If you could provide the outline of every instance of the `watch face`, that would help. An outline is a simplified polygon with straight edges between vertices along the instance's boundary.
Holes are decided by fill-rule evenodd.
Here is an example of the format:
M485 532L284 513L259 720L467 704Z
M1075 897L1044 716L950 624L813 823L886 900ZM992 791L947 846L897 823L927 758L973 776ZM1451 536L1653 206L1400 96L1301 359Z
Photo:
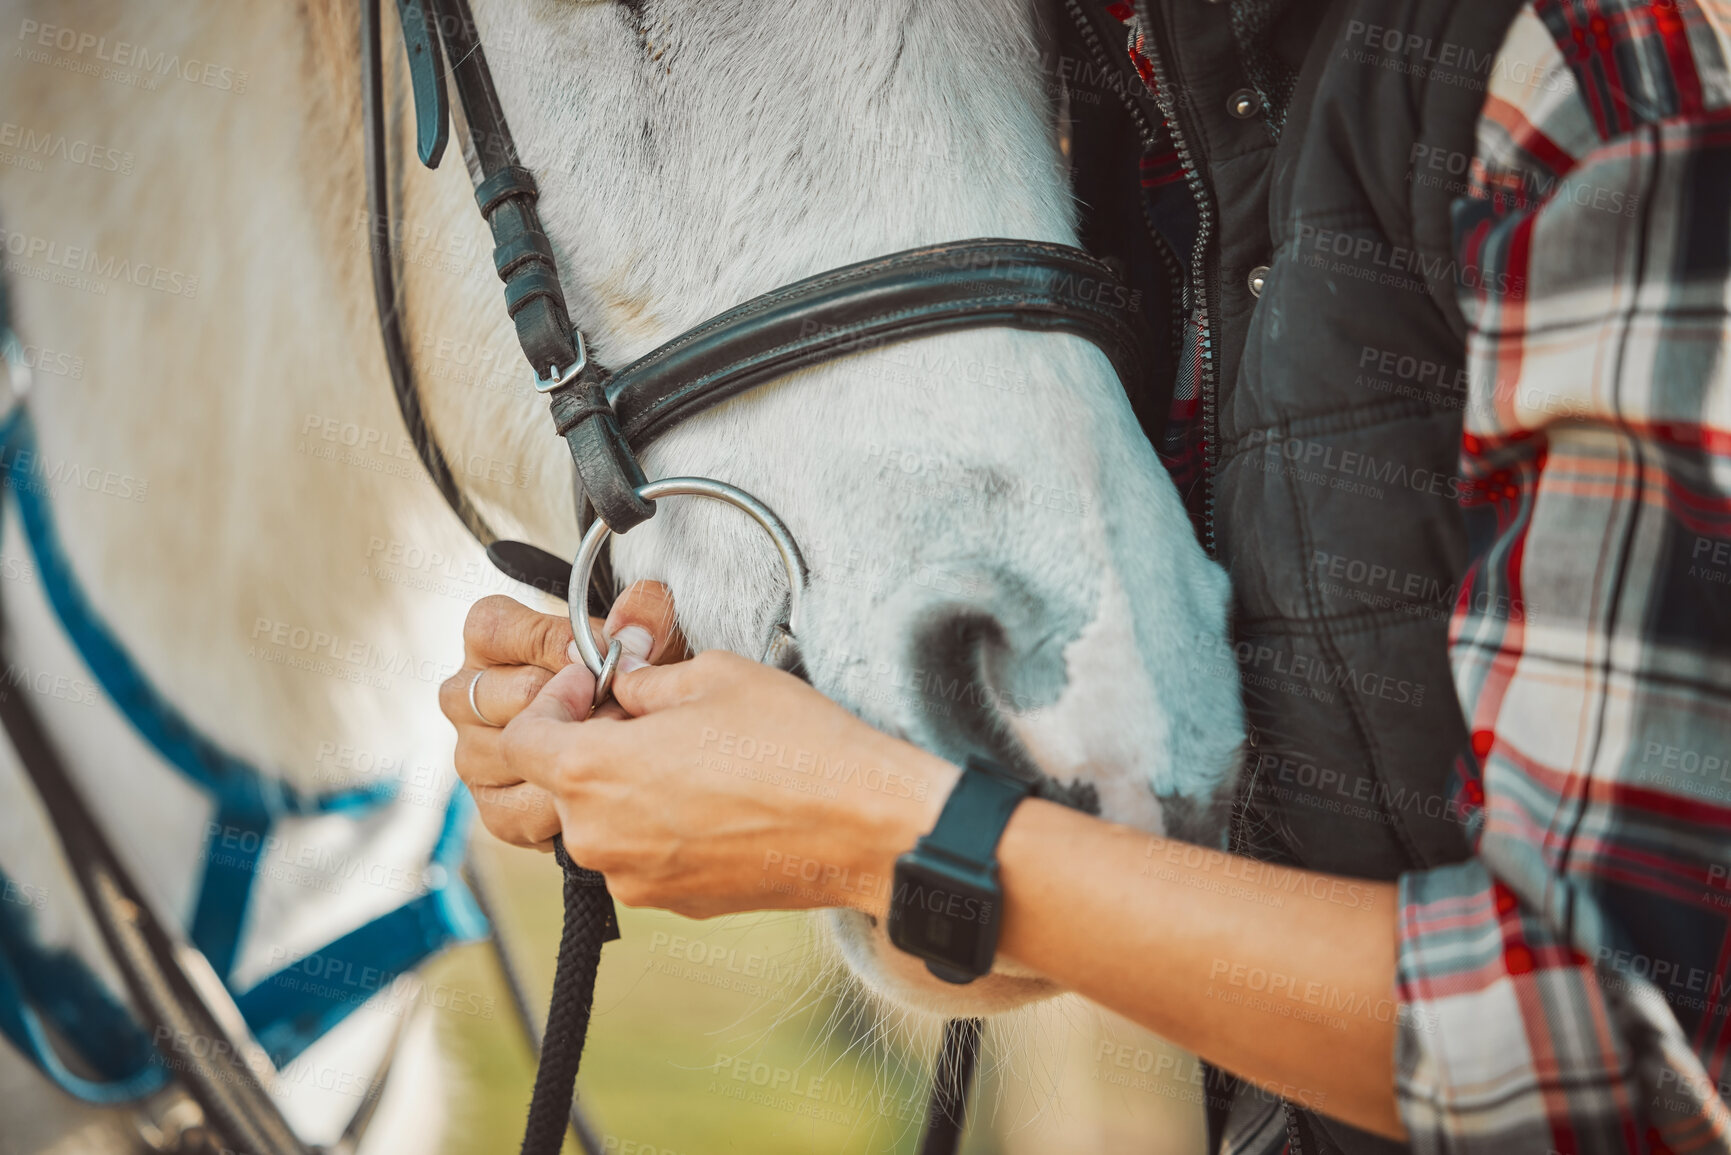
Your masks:
M950 972L961 972L967 979L988 973L997 947L1000 891L994 879L915 852L897 859L887 932L894 945ZM933 972L948 981L966 981L952 978L935 967Z

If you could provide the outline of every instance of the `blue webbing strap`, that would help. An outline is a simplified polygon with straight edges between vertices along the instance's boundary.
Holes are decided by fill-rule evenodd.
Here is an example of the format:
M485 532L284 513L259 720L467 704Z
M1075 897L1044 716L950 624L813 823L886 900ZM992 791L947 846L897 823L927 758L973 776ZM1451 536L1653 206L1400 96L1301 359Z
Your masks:
M55 1083L82 1101L106 1105L124 1103L155 1092L167 1082L168 1072L157 1062L153 1044L131 1016L75 953L39 946L33 933L35 920L26 905L0 901L0 1030ZM93 1077L85 1078L67 1068L46 1023L91 1070ZM27 893L0 871L0 884L6 894Z
M168 762L215 798L214 822L229 846L252 848L209 856L189 935L219 975L226 976L232 968L265 834L278 817L372 808L390 800L395 784L312 796L296 790L278 776L267 775L208 739L152 685L91 606L64 553L38 468L39 456L28 411L20 405L0 428L0 444L8 481L46 595L65 631L97 682L140 735Z
M393 800L395 784L317 794L306 793L238 758L203 735L155 689L89 603L64 553L38 470L35 436L28 413L20 404L0 424L0 469L14 498L44 592L68 637L115 706L162 758L215 798L215 823L235 850L209 853L188 937L226 980L232 969L260 856L271 824L281 816L368 812ZM143 1034L83 964L68 958L37 974L48 952L32 940L24 921L0 918L0 1029L66 1091L90 1102L124 1102L160 1085L162 1074L147 1058L118 1073L93 1065L108 1081L97 1082L68 1072L45 1039L43 1013L82 1054L117 1054L107 1043L124 1035L113 1015L124 1015L133 1035ZM447 806L444 825L427 871L427 891L317 953L321 961L399 975L449 944L485 937L489 929L458 873L473 805L466 789L457 788ZM354 990L290 979L291 965L238 998L249 1025L276 1062L287 1062L366 999Z
M317 794L298 791L279 775L267 775L198 732L191 722L156 690L89 603L65 555L46 496L47 483L34 475L39 460L33 426L27 410L19 405L0 425L0 452L42 586L71 642L115 705L161 757L217 798L219 811L264 819L371 808L388 801L395 792L392 784Z
M423 894L264 979L236 999L245 1020L276 1066L284 1067L369 998L389 990L397 978L448 946L485 938L490 929L459 873L474 807L466 789L457 789L448 803L444 826L426 873L429 887ZM32 918L0 901L0 1031L64 1091L86 1102L108 1105L129 1102L160 1089L168 1079L146 1034L79 956L42 946L33 935ZM93 1078L81 1077L65 1067L60 1050L75 1054L92 1068ZM50 1040L44 1019L64 1042L59 1050Z
M370 998L391 988L398 977L444 946L486 937L489 927L458 871L475 809L466 788L458 788L447 810L445 823L427 870L428 887L425 893L260 981L237 1000L240 1008L274 1063L281 1067Z

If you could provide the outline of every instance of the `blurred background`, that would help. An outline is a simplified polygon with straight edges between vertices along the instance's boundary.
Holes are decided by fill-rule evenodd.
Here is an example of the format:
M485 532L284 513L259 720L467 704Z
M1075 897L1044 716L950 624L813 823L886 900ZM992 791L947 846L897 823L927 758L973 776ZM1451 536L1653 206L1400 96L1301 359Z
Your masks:
M885 1018L824 960L805 914L773 912L697 922L666 913L620 909L622 938L605 948L579 1094L608 1151L626 1155L701 1155L715 1151L762 1155L858 1155L915 1152L924 1116L929 1065L937 1045L936 1029ZM1070 997L988 1026L980 1080L971 1107L965 1155L1021 1155L1071 1153L1186 1155L1203 1150L1200 1076L1195 1059L1117 1017ZM425 972L452 1073L450 1127L442 1155L489 1155L516 1146L534 1071L490 946L474 943L447 954ZM560 928L559 875L550 857L501 845L483 833L476 836L473 852L498 905L503 928L544 1012Z

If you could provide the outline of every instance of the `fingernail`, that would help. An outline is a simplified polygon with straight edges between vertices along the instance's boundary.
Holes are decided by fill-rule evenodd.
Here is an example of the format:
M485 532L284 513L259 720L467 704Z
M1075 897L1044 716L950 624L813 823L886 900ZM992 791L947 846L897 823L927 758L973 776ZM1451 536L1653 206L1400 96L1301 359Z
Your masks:
M626 673L648 666L650 662L633 654L623 652L617 667L619 672Z
M633 658L638 659L637 666L646 664L653 645L653 638L649 632L641 626L633 624L622 628L613 637L622 647L621 669L636 668L625 664Z

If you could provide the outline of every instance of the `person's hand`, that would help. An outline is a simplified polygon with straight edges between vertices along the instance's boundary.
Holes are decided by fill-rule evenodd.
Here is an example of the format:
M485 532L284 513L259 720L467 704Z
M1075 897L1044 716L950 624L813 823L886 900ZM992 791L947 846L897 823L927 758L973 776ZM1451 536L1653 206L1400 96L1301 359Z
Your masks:
M595 679L579 664L549 679L531 704L507 725L499 745L509 778L547 793L572 860L604 874L615 898L629 906L655 906L698 918L745 910L851 906L876 914L886 905L894 859L930 827L959 771L940 759L878 732L794 676L724 652L710 651L678 664L621 671L613 690L628 717L607 709L588 717Z
M494 595L474 604L464 627L465 666L440 687L440 707L458 731L455 768L476 799L483 825L504 842L548 850L559 831L559 818L545 791L509 773L501 753L502 727L515 718L557 672L573 664L587 676L576 652L568 616L541 614L505 596ZM621 671L637 669L649 663L680 660L686 645L675 627L672 600L665 586L645 581L629 588L614 604L605 623L591 618L592 627L622 644ZM610 702L602 712L623 713Z

